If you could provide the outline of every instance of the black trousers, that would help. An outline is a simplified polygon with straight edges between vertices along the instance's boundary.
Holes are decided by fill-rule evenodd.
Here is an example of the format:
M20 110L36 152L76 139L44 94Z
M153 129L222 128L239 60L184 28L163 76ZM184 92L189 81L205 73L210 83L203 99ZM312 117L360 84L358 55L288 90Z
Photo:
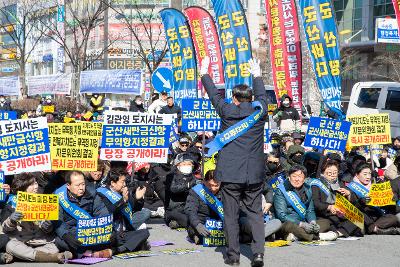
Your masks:
M239 260L240 256L240 251L239 234L240 230L239 223L239 215L241 202L243 204L242 209L247 215L251 228L253 239L251 243L251 247L253 254L260 253L264 254L264 245L265 239L263 214L262 209L262 197L263 183L253 184L249 185L245 184L227 183L222 183L221 186L222 199L224 208L224 228L227 245L227 258L234 260Z
M129 231L125 231L117 234L115 247L117 247L117 249L118 253L131 252L136 250L149 238L150 234L148 230L146 229L140 229L142 230Z
M183 209L176 207L178 208L171 209L167 209L165 212L165 220L167 224L171 221L173 220L177 222L181 228L187 228L188 224L188 218Z

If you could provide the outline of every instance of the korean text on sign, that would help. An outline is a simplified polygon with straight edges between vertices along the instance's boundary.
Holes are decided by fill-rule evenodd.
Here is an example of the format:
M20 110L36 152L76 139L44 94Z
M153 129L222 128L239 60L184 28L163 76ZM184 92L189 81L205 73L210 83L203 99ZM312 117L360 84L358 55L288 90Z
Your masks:
M50 154L50 148L48 142L48 130L47 119L43 117L25 120L24 119L9 121L0 121L0 167L5 173L5 175L18 174L16 173L26 172L47 171L51 169Z
M58 195L54 194L36 194L24 192L19 191L17 195L17 202L16 211L23 213L23 217L22 221L31 221L54 220L58 220L59 210Z
M351 123L347 121L342 121L325 118L311 117L308 127L307 133L305 138L304 145L305 146L322 149L335 150L344 152L345 150L348 137L351 125Z
M167 159L170 134L173 116L164 114L151 114L127 112L106 112L104 117L103 132L101 146L101 151L100 158L106 160L132 161L139 162L151 162L166 163Z
M17 118L17 112L15 111L0 111L0 121L5 120L16 120Z
M90 246L109 243L111 237L113 226L112 227L113 219L113 215L108 215L89 219L79 219L77 223L76 233L76 237L82 244L82 246Z
M182 101L182 131L188 132L191 131L218 131L220 127L220 119L212 105L210 100L202 99L186 99Z
M371 200L372 201L368 202L368 205L381 207L380 206L396 205L395 201L393 199L393 193L390 181L387 181L387 182L375 184L372 184L371 187L369 194Z
M207 247L224 246L226 245L226 242L223 227L223 223L224 222L211 219L207 219L205 225L206 229L210 231L210 236L203 239L203 246Z
M370 114L372 115L349 116L346 119L352 123L348 141L350 146L356 146L376 144L386 144L391 143L391 134L390 121L389 114Z
M82 171L97 171L97 164L99 144L102 134L102 124L95 122L83 122L81 123L72 123L68 124L62 123L53 123L49 124L50 148L51 153L52 169L55 170L73 170L78 169Z
M335 207L336 207L344 214L345 218L346 218L362 230L363 228L364 230L364 214L352 204L343 196L340 194L336 194Z

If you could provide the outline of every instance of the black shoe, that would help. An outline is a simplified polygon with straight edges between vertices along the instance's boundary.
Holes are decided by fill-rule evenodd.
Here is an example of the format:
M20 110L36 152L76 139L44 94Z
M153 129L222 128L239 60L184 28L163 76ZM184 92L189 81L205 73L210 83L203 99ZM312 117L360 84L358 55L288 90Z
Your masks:
M232 266L238 266L240 265L240 261L239 260L235 260L227 258L224 260L225 265L226 264Z
M251 264L252 267L260 267L264 266L263 258L263 254L254 254L254 256L253 260Z
M179 225L177 221L173 220L171 220L168 225L170 228L174 230L175 229L179 228Z
M398 230L394 227L388 227L390 228L382 229L377 227L376 230L376 234L379 235L396 235L398 234Z

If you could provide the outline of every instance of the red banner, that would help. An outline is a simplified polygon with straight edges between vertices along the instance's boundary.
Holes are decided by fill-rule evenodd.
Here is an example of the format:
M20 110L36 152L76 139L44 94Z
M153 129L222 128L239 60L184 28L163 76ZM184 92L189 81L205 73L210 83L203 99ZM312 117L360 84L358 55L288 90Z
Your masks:
M270 49L274 83L274 87L277 97L278 105L283 94L287 94L292 98L294 107L299 111L301 117L302 91L302 70L301 47L296 6L293 0L284 0L280 1L274 0L272 1L265 1L266 5L267 21L269 32Z
M222 63L221 52L218 36L215 24L213 19L209 12L204 9L200 7L189 7L184 10L184 13L188 19L192 36L193 42L195 47L197 60L198 63L201 67L201 63L205 56L208 56L210 59L210 67L208 72L216 85L224 85L224 71Z
M397 20L398 26L400 29L400 0L392 0L392 1L394 8Z

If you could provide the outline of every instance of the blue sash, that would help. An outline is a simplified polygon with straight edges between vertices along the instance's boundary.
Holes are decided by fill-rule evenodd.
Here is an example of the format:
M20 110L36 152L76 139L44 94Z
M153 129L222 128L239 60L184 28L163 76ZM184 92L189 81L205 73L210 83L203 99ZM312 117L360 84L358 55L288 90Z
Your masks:
M326 186L326 185L322 183L319 179L312 179L310 183L310 186L316 186L321 189L321 191L325 193L327 195L325 196L330 196L331 194L330 190Z
M354 182L350 182L352 183L348 184L348 188L352 190L358 197L363 198L367 196L369 192L369 191L366 187L359 183Z
M299 197L295 192L291 191L287 192L283 184L279 184L278 187L283 194L286 200L294 209L302 219L303 220L305 219L306 215L306 207Z
M17 206L16 200L17 202L17 196L12 194L9 194L7 202L7 204L11 206L15 209L16 209L16 204Z
M115 192L104 187L101 187L97 189L97 193L98 192L108 199L112 204L116 204L122 197L119 193ZM126 206L122 211L122 213L125 217L128 220L132 227L134 227L133 218L133 210L129 202L128 202Z
M275 191L278 187L278 185L284 182L286 178L284 172L282 172L278 173L275 177L276 178L271 179L268 183L269 186Z
M79 207L75 204L71 203L68 198L67 191L67 187L68 186L64 185L62 187L58 188L55 192L59 197L59 203L65 212L66 212L70 215L76 220L83 219L88 219L92 217L84 210Z
M208 188L202 184L198 184L192 188L194 191L203 201L205 203L214 211L218 214L221 219L224 220L224 215L223 206L220 200L210 192Z
M209 150L206 156L211 157L215 153L222 149L224 146L245 133L262 117L265 111L259 101L252 102L252 108L258 109L246 118L235 124L216 136L213 141L206 145Z

